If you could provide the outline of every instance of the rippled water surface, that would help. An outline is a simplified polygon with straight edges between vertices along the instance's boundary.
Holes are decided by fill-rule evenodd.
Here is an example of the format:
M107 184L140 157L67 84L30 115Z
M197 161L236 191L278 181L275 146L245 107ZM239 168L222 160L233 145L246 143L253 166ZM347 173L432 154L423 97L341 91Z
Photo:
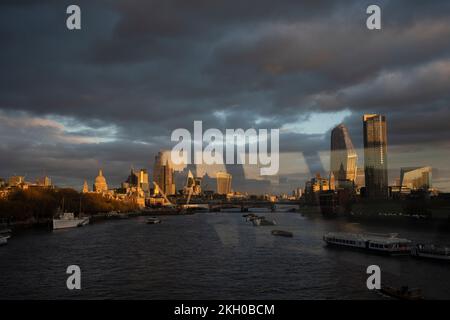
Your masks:
M375 263L382 268L382 283L395 286L408 285L412 287L420 287L428 298L450 298L450 264L419 260L408 257L388 257L325 247L322 238L323 233L329 231L339 231L399 232L401 236L420 241L450 243L450 238L446 232L414 226L391 227L386 224L370 226L339 220L325 220L319 217L312 218L293 213L264 213L265 217L275 219L278 225L274 227L254 227L242 217L241 212L231 213L201 213L189 216L162 217L163 223L158 225L146 225L144 216L127 220L104 221L81 228L62 230L53 232L40 230L26 231L14 236L6 246L0 247L0 299L60 299L64 298L115 299L381 299L378 295L366 289L366 267ZM82 291L69 291L66 287L66 267L73 264L79 265L82 271ZM294 238L275 237L270 233L273 228L294 232Z

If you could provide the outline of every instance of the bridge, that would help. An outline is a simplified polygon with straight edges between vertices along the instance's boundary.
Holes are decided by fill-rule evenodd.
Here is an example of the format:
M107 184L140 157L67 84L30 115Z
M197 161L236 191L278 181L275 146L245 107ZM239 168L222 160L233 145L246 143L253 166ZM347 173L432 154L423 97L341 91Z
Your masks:
M300 206L300 202L291 201L273 202L269 201L255 200L236 200L232 201L210 202L209 205L209 212L218 212L225 209L238 209L242 212L248 212L250 208L266 208L273 212L276 210L277 206L287 205L290 206L296 206L297 208Z

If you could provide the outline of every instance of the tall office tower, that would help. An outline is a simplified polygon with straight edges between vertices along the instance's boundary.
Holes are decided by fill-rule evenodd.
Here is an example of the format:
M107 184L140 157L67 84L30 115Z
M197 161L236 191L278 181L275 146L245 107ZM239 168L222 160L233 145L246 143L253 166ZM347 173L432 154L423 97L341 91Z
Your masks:
M157 183L161 191L168 195L172 195L176 193L175 189L174 176L172 167L167 157L167 153L160 151L155 158L153 177L153 181Z
M228 173L224 172L217 172L216 176L217 184L217 193L223 195L225 195L231 193L231 187L232 175Z
M332 130L331 135L331 143L330 166L330 170L333 174L336 180L339 181L348 180L353 182L356 180L357 172L357 155L355 151L347 128L342 124L340 124Z
M147 169L140 169L138 177L138 183L140 188L145 192L149 192L149 180L148 173Z
M365 178L366 192L368 197L374 199L382 199L388 197L388 181L387 158L387 138L386 117L382 115L372 114L367 114L363 116L364 142L364 152Z

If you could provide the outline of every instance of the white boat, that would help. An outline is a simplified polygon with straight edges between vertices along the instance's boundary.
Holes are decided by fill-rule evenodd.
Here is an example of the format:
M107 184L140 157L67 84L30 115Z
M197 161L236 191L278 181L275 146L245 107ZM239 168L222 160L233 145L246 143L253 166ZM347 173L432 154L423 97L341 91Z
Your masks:
M53 220L53 230L61 229L78 227L83 226L89 224L89 218L87 217L80 218L76 218L73 213L66 212L61 214L58 218L54 219Z
M450 248L446 247L441 247L433 245L431 245L417 244L416 246L411 249L411 255L416 257L434 259L450 261Z
M162 222L161 220L155 217L152 217L148 218L146 223L149 224L158 224Z
M11 233L12 233L11 229L5 228L1 229L0 230L0 237L3 238L9 239L11 237Z
M3 236L0 236L0 245L6 245L8 241L8 238Z
M409 254L411 249L411 241L407 239L399 238L398 239L397 234L374 234L368 233L364 234L348 233L337 233L331 232L323 235L323 240L329 245L345 247L359 249L381 253L394 254Z

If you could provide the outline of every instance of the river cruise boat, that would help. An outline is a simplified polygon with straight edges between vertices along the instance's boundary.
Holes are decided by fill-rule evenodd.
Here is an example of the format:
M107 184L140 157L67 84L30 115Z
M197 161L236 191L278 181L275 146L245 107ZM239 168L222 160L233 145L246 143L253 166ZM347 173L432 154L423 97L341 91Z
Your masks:
M342 233L331 232L324 235L323 240L329 245L358 249L387 254L410 254L411 246L411 241L407 239L398 238L396 234L370 234Z
M442 247L433 245L417 244L416 246L411 249L411 255L415 257L442 260L450 261L450 248L448 247Z

